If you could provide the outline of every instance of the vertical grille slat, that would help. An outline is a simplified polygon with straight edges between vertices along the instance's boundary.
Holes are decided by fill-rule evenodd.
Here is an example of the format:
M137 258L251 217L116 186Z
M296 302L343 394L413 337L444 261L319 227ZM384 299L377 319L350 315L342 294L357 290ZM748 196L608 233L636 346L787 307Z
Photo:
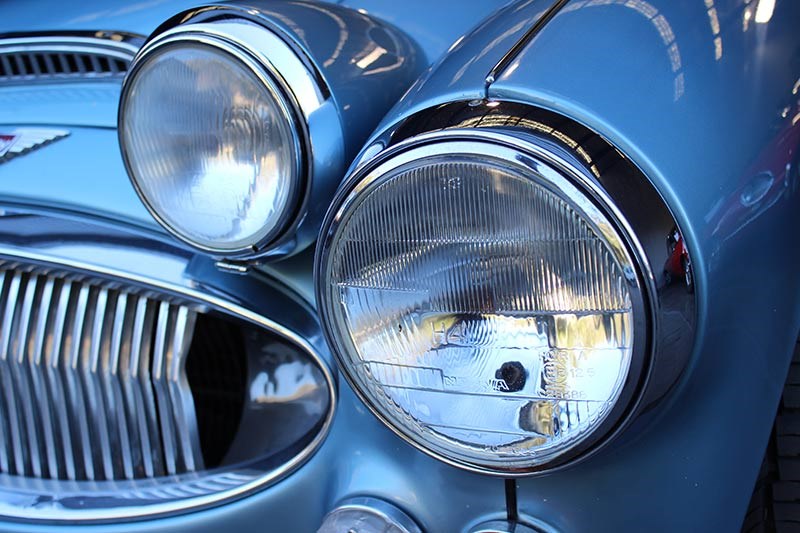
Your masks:
M49 53L42 54L44 62L44 71L39 73L43 75L46 73L50 76L55 76L58 72L56 68L55 64L53 60L53 54Z
M56 55L58 66L54 72L54 75L64 75L69 74L72 70L67 60L67 54L60 53Z
M19 408L17 399L15 382L11 368L13 355L11 356L13 329L21 280L21 276L13 274L6 273L4 277L9 278L4 309L2 330L0 332L2 339L0 358L3 364L0 368L4 395L6 401L4 403L8 410L7 416L9 421L11 448L13 452L13 466L9 465L9 471L21 475L25 473L25 461L22 442L22 429L19 417Z
M10 55L0 55L0 77L7 78L12 76L12 72L10 59Z
M122 341L126 325L127 305L127 294L121 293L117 295L116 306L113 317L113 329L111 335L111 348L103 353L103 375L106 386L106 393L108 409L108 413L116 419L116 429L121 462L124 479L133 479L134 475L133 468L133 460L128 428L122 397L123 395L119 378L120 366L120 356L123 349Z
M10 387L7 383L8 375L5 353L7 353L7 341L10 329L10 320L6 319L4 314L0 327L0 349L2 353L0 357L0 386L4 392L0 396L0 414L2 426L2 436L0 458L0 469L8 472L12 471L13 459L12 450L15 442L13 426L16 420L16 416L11 414L16 408L13 402L13 397L9 398ZM11 290L11 277L6 271L1 274L0 310L4 311L8 309L9 294Z
M160 427L163 436L163 440L166 473L171 475L176 473L177 463L177 452L176 433L172 421L169 391L166 376L165 366L169 340L168 332L170 325L170 305L166 302L162 302L158 310L153 357L152 377L156 394Z
M185 306L128 292L115 286L37 271L13 270L6 265L0 271L0 403L0 473L41 478L79 480L130 480L202 470L203 464L193 398L186 375L185 362L193 335L197 313Z
M87 56L89 60L90 72L97 74L106 74L100 64L99 57L94 55Z
M22 303L19 315L19 326L12 350L12 373L15 378L16 392L22 404L23 422L25 429L27 453L27 467L33 477L42 477L42 454L39 445L39 438L36 421L38 417L37 411L34 407L34 400L32 393L32 383L27 371L25 357L28 346L32 313L35 312L34 301L36 286L36 278L26 274L24 276L25 284L22 290Z
M99 374L99 360L102 347L108 295L105 290L97 289L94 298L93 313L89 349L84 353L83 370L86 389L89 394L89 403L92 414L91 418L97 426L94 432L96 436L95 456L96 466L101 467L105 479L114 480L113 460L111 448L108 418L111 414L111 410L105 404Z
M135 410L134 414L142 453L142 464L146 477L161 475L165 472L163 467L162 454L158 432L155 399L150 380L150 359L155 312L155 306L144 298L140 298L137 303L132 334L132 340L128 372L130 377L128 381L130 404Z
M5 404L5 398L0 394L0 417L3 417L0 421L0 470L8 472L10 463L9 458L10 445L9 440L9 436L10 432L6 423L7 417L7 408Z
M54 436L54 427L51 414L50 392L45 379L45 373L39 370L46 368L42 364L43 354L47 340L46 329L49 321L50 307L52 302L55 279L37 278L36 298L34 304L38 309L36 316L36 322L30 325L32 332L27 360L29 375L33 384L33 389L41 424L39 432L43 438L45 461L49 477L59 477L57 451Z
M125 72L125 68L120 69L118 62L113 59L107 58L102 58L107 64L106 68L108 73L112 75L118 75Z
M18 76L23 78L29 75L26 69L20 54L12 54L12 73L14 73Z
M45 354L46 372L51 391L51 400L53 404L54 416L58 426L57 433L62 449L63 465L66 479L76 480L76 468L67 408L67 398L63 381L61 375L60 368L64 350L64 335L72 289L72 283L67 281L62 283L59 289L58 301L53 321L52 346Z
M196 315L185 307L174 307L171 311L174 315L173 325L170 337L170 349L166 352L165 368L176 431L182 457L186 470L193 471L202 468L202 455L199 448L199 441L192 437L197 434L197 428L189 425L195 422L194 404L189 389L184 366L194 328Z
M39 76L43 74L42 70L43 62L40 61L41 57L39 54L32 54L29 56L32 69L32 74L35 76Z
M79 443L81 452L80 456L84 479L95 480L94 462L92 458L92 446L88 424L91 414L86 404L86 395L81 374L81 353L84 342L84 326L87 319L87 309L89 302L89 286L80 286L77 298L71 301L70 310L71 319L67 322L71 325L72 333L67 341L65 349L69 356L62 366L69 392L69 404L72 408L71 417L71 427L74 443Z

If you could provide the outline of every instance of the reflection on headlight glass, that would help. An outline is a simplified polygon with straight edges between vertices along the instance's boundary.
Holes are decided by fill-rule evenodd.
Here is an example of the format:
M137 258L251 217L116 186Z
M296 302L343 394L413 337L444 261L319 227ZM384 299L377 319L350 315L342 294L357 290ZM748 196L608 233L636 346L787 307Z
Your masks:
M543 463L575 446L601 424L619 396L629 370L634 333L631 298L624 270L606 242L573 206L525 174L502 163L466 155L441 156L398 169L364 191L345 209L332 241L327 265L324 304L351 376L381 414L412 440L449 458L490 468L509 469Z
M246 66L227 54L210 46L184 44L153 52L133 77L124 110L125 146L133 175L141 192L150 206L167 225L191 242L210 248L233 249L251 246L269 234L285 215L297 175L296 136L284 105Z

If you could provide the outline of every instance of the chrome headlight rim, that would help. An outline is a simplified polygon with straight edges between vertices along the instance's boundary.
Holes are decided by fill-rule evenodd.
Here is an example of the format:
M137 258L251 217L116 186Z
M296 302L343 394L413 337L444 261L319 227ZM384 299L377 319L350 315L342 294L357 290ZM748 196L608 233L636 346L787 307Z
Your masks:
M386 149L352 172L337 193L323 223L315 256L315 291L324 334L342 372L352 389L373 414L400 438L424 453L447 464L470 472L501 477L524 477L554 472L573 466L600 451L626 427L637 411L649 378L652 360L652 340L656 334L657 321L653 303L656 293L655 280L643 249L630 226L611 198L583 165L560 146L542 136L524 131L502 128L466 129L452 128L416 135ZM625 272L633 304L633 328L635 332L630 364L620 394L604 419L574 446L547 462L523 468L500 469L450 456L425 444L423 438L415 438L401 429L377 407L368 394L364 392L345 355L343 343L335 332L324 296L331 246L344 214L352 204L393 171L427 158L453 153L464 153L463 146L473 150L469 155L484 155L525 167L531 172L530 179L561 196L564 190L553 187L552 182L579 194L559 197L574 205L576 200L590 210L594 209L612 225L612 229L601 233L606 242L615 242L614 253L626 255L633 270ZM453 152L455 144L460 144L463 151ZM591 220L592 227L596 229L598 220ZM545 179L535 179L537 173Z
M217 258L236 261L255 261L286 256L298 251L308 244L299 233L314 200L314 181L328 181L330 170L344 163L344 150L341 137L329 141L332 121L335 128L342 129L341 121L332 99L330 89L323 77L303 51L288 35L265 18L256 16L248 10L232 6L208 6L172 19L157 29L135 56L123 82L118 113L118 136L123 162L130 181L147 210L166 231L188 246ZM146 198L135 178L124 136L125 110L132 80L153 53L167 47L193 44L212 47L214 51L226 54L260 81L270 95L281 107L283 116L293 133L295 163L298 173L286 208L277 225L264 231L256 243L235 248L214 247L195 242L168 224Z

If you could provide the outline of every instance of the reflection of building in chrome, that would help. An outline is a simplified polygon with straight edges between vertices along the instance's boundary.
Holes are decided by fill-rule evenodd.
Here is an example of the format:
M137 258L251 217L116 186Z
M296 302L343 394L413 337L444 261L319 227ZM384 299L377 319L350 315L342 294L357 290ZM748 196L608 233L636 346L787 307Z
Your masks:
M719 61L722 57L723 53L722 40L719 20L716 8L714 4L714 0L704 0L709 21L710 28L713 36L714 54L715 60Z
M583 8L606 6L617 6L631 9L648 20L654 27L664 44L674 76L674 100L678 101L683 95L685 91L685 80L679 47L673 29L666 17L655 6L644 0L583 0L581 1L573 2L564 7L563 12L568 12ZM710 1L713 5L713 0L705 0L708 5ZM720 55L721 53L721 39L720 41Z

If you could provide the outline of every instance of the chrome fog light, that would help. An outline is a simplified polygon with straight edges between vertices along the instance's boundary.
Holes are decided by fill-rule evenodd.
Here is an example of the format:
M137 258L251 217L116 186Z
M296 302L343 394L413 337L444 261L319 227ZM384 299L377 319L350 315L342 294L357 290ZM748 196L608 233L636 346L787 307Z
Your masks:
M421 529L416 524L413 519L397 507L382 500L370 497L356 497L344 501L326 515L317 533L338 533L347 532L370 533L421 533Z
M360 170L339 193L325 223L317 258L318 301L328 337L350 382L372 410L396 432L431 455L466 469L504 475L519 475L557 466L584 452L615 427L631 401L641 376L648 333L647 315L637 267L621 220L582 171L543 141L523 141L504 133L455 130L421 136L393 149Z

